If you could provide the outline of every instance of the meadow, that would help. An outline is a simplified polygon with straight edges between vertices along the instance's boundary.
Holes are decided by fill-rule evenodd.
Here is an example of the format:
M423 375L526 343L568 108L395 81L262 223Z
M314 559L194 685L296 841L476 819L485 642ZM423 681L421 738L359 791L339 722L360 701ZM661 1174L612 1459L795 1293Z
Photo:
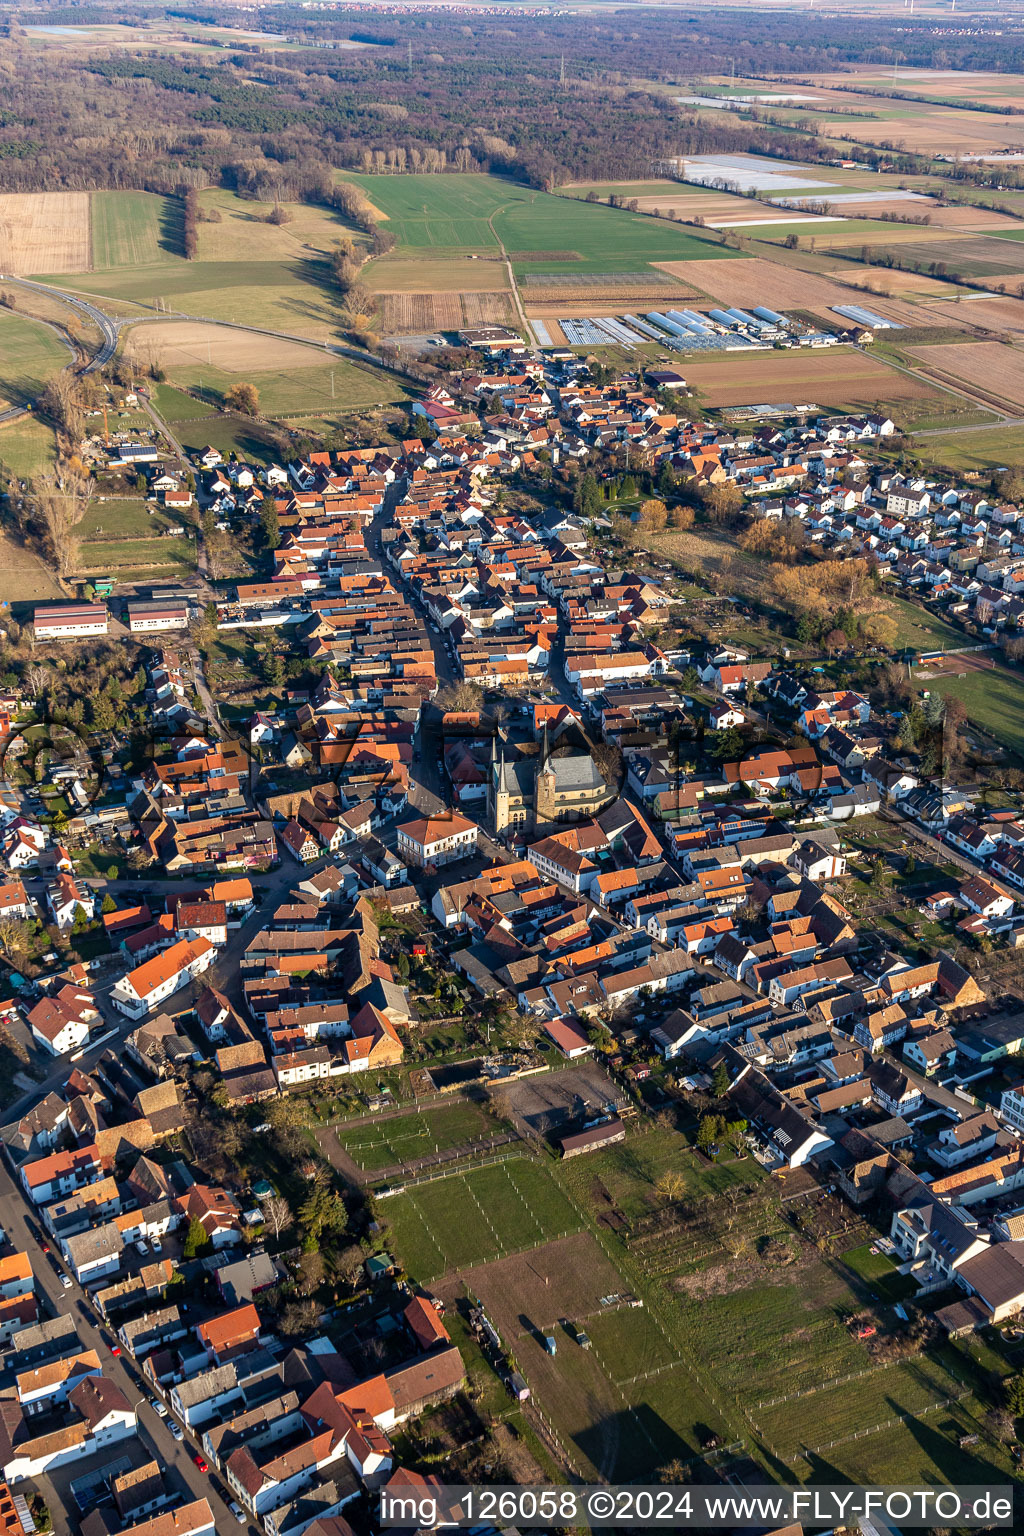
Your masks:
M125 345L128 354L158 365L171 383L195 392L218 407L233 385L244 379L258 388L261 412L269 416L308 415L320 410L365 408L404 399L407 395L400 384L385 373L325 354L313 346L196 322L171 320L132 327ZM185 415L187 406L172 399L172 407ZM190 415L201 416L204 408L197 406Z
M405 1163L438 1150L445 1150L493 1134L494 1126L474 1104L457 1103L354 1127L348 1131L338 1128L338 1140L357 1165L366 1171Z
M56 455L55 434L50 426L33 416L29 415L4 424L0 424L0 464L4 465L13 473L24 479L30 478L53 461ZM4 570L10 570L10 566L4 565Z
M389 1227L389 1242L413 1278L424 1284L452 1271L468 1269L541 1244L580 1228L579 1218L545 1167L522 1158L515 1158L496 1165L418 1185L384 1201L381 1209Z
M0 308L0 411L9 405L20 406L28 405L36 399L48 378L68 365L72 361L70 349L48 326Z
M386 226L403 249L442 252L487 251L504 247L518 272L556 270L571 264L572 271L632 270L658 260L684 260L708 255L719 248L709 239L671 224L601 205L539 192L493 176L475 175L351 176L386 220Z

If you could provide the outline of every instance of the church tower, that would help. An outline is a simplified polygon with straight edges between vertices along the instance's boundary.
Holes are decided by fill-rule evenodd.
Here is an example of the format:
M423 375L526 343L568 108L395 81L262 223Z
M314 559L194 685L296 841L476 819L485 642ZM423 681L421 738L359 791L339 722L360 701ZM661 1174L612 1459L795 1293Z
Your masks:
M557 818L556 805L556 776L551 763L548 721L544 721L541 748L535 783L535 820L538 828L556 822Z

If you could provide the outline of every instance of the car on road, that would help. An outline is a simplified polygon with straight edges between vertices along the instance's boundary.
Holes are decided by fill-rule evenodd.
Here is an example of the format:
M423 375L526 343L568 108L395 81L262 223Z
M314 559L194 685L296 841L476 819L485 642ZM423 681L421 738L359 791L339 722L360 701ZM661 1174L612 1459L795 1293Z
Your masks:
M184 1437L183 1431L178 1423L172 1420L168 1420L169 1429L172 1436L175 1440L179 1442L183 1441Z
M235 1501L230 1501L228 1506L231 1513L237 1522L241 1525L245 1525L247 1520L246 1516Z
M60 1274L60 1282L64 1290L68 1290L71 1289L72 1283L71 1279L65 1274Z
M149 1400L152 1409L160 1418L166 1418L168 1411L165 1405L158 1399L154 1397Z
M205 1473L209 1471L209 1466L207 1461L200 1453L196 1452L192 1456L193 1461L199 1470Z

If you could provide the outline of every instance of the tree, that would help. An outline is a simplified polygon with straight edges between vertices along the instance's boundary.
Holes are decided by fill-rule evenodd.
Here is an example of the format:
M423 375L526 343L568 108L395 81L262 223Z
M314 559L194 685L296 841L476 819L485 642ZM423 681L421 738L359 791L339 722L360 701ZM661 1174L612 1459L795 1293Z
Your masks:
M261 502L259 517L260 536L263 546L270 551L276 550L280 543L280 528L275 499L273 496L264 496Z
M576 510L583 516L591 519L599 515L601 506L601 500L596 478L593 472L588 470L579 483L576 499Z
M729 1091L731 1084L728 1069L724 1061L718 1063L714 1071L712 1083L712 1092L717 1099L724 1099Z
M32 492L37 515L45 534L48 551L61 577L68 577L77 566L80 546L75 530L83 518L89 501L90 483L86 474L61 461L51 469L47 469L32 481Z
M676 506L668 512L668 524L671 529L682 531L687 531L692 528L695 520L695 513L693 508L684 506Z
M101 908L102 914L108 914L117 910L117 906L113 897L109 893L104 896Z
M743 492L734 483L727 481L717 484L710 484L701 489L701 498L710 521L719 525L727 523L737 514L744 504Z
M837 627L828 632L825 638L826 651L830 658L834 656L837 650L845 648L848 638L844 630Z
M737 727L730 727L724 731L716 732L710 748L711 755L718 761L735 761L741 757L744 749L744 740Z
M273 687L280 687L284 680L284 662L280 654L276 651L268 654L263 660L263 673L268 683Z
M242 381L232 386L227 392L224 398L224 404L226 408L247 416L256 417L259 413L259 396L258 391L254 385L246 381Z
M84 415L81 386L78 376L67 370L54 375L48 382L38 403L39 412L50 420L66 437L73 448L82 440L84 426Z
M1018 1374L1007 1379L1004 1385L1004 1396L1007 1409L1016 1417L1024 1417L1024 1375Z
M282 1231L292 1224L292 1213L288 1202L282 1195L272 1194L261 1199L260 1206L266 1223L273 1231L275 1240L279 1238Z
M660 1176L655 1186L656 1191L666 1202L673 1203L679 1200L686 1191L686 1181L683 1175L676 1170L668 1169Z
M20 965L28 951L28 930L25 921L3 916L0 920L0 952L14 965Z
M346 1208L340 1196L326 1185L316 1185L299 1209L299 1222L309 1238L317 1244L324 1233L333 1234L345 1231L348 1219Z
M723 1116L716 1114L710 1114L702 1117L699 1123L696 1140L697 1147L706 1153L710 1151L711 1147L719 1143L726 1131L726 1123Z
M667 523L667 509L663 501L653 498L641 503L638 516L638 525L646 532L654 533L663 531Z
M211 1246L209 1237L199 1218L194 1217L190 1219L183 1245L182 1254L185 1261L193 1260Z

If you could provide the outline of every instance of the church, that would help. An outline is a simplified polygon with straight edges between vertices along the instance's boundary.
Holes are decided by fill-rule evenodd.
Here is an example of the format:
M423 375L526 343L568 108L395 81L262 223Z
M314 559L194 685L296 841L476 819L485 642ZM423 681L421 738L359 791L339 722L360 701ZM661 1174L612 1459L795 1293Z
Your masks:
M497 736L493 739L487 794L488 815L496 835L511 830L540 831L594 816L615 798L615 793L608 785L590 754L580 753L552 757L548 729L545 721L539 757L517 757L509 761L505 741Z

